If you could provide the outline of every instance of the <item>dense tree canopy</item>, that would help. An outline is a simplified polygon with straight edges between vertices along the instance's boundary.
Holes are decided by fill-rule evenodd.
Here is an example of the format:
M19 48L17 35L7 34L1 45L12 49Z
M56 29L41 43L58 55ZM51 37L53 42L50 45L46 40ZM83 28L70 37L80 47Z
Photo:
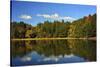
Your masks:
M70 37L74 38L78 37L76 38L83 37L96 37L96 14L92 15L90 15L74 21L72 22L65 22L64 20L60 21L56 21L56 20L52 22L48 21L44 21L44 23L38 23L37 26L33 26L29 24L25 24L27 23L20 21L22 22L11 22L11 38L40 38L49 37L47 38L54 37Z

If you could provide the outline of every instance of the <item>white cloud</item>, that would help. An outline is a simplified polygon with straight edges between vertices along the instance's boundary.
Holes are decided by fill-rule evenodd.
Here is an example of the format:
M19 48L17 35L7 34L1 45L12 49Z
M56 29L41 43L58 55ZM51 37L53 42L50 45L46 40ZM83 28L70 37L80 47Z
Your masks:
M51 14L37 14L37 16L49 19L62 20L60 19L71 21L76 20L74 18L67 16L60 16L59 14L55 13L53 14L49 15Z
M32 19L32 16L24 14L24 15L19 16L19 18L27 20Z
M41 16L41 17L54 19L58 18L60 16L56 13L51 15L47 14L37 14L37 16Z

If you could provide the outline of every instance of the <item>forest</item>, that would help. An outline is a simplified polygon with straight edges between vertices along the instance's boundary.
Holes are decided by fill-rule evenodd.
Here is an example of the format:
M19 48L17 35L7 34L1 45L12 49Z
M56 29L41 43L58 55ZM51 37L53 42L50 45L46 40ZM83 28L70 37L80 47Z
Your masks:
M94 15L83 16L85 17L79 19L72 22L61 20L63 21L59 21L57 20L50 22L52 21L48 21L48 20L41 23L39 23L35 26L32 26L32 25L22 21L19 22L15 21L11 22L11 38L83 38L96 37L96 14L92 14Z

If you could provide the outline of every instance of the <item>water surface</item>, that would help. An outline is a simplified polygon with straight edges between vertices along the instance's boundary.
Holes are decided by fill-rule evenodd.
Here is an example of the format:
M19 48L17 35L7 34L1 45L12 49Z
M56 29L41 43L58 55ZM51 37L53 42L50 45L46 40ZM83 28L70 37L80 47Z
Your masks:
M49 64L68 63L83 62L87 62L96 61L96 41L94 40L80 40L76 39L78 40L39 40L23 41L11 41L11 66L16 66L31 65L36 65Z

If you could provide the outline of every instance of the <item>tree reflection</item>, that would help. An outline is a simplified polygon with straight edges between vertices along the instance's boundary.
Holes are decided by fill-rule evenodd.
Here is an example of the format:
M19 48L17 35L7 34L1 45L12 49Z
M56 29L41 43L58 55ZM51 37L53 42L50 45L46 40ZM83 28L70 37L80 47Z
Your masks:
M66 55L68 55L73 54L77 56L82 57L88 61L96 61L96 41L86 40L36 40L38 41L34 40L32 41L11 41L11 49L12 57L22 57L29 53L33 51L36 51L39 55L43 55L47 57L51 56L51 55L55 56L59 56L60 55L64 57Z

